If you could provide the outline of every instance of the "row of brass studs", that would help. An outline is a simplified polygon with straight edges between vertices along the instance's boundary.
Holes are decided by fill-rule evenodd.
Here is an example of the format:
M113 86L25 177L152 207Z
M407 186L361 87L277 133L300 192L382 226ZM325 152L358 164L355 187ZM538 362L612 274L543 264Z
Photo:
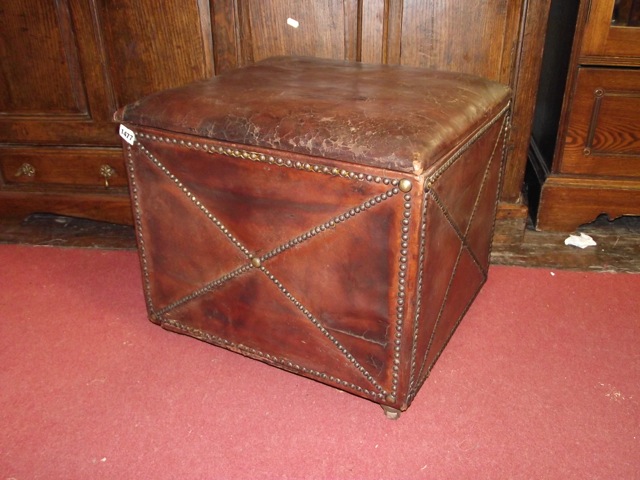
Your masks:
M455 231L462 243L452 274L449 286L448 286L430 339L425 354L425 361L433 340L433 337L449 293L449 289L452 281L456 273L460 255L466 243L466 239L453 222L445 207L435 192L425 188L425 195L424 204L426 213L426 207L429 195L435 201L449 223ZM481 191L487 178L491 164L494 160L498 144L502 141L501 155L505 154L506 139L509 123L509 116L505 115L502 125L490 156L490 160L485 171L482 182ZM414 398L422 384L425 382L430 372L429 366L427 366L427 371L424 373L424 360L416 378L411 377L412 386L409 392L409 400ZM419 321L419 316L420 311L418 307L416 314L414 325L414 347L412 350L412 373L416 362L417 328ZM487 272L483 270L475 256L471 250L467 249L471 255L472 259L483 275L486 280ZM477 201L469 221L470 226L478 206ZM421 291L422 281L422 274L419 274L419 288ZM420 302L421 292L418 293L418 302ZM498 186L499 189L501 182L501 177L500 175ZM436 357L436 360L442 352L441 350ZM421 266L424 259L420 259ZM497 194L496 205L499 199ZM458 318L458 324L462 317ZM418 383L413 383L415 379ZM495 123L495 120L491 124Z
M136 228L141 260L141 267L144 280L145 294L146 302L151 315L154 316L154 308L152 300L151 289L149 277L148 264L143 233L141 214L139 206L139 202L138 191L135 176L135 172L131 146L127 146L128 165L130 180L130 188L133 199L133 204L135 207L135 218Z
M399 263L399 289L396 311L397 318L392 371L392 390L391 394L369 392L355 385L350 386L359 391L382 398L386 395L387 401L392 402L396 399L399 377L400 360L404 314L405 281L407 265L409 222L411 203L411 197L408 193L412 188L412 182L407 179L397 180L334 169L324 166L305 164L250 152L220 147L208 149L206 145L201 146L204 150L229 156L274 164L279 166L292 167L312 172L336 175L352 179L394 185L393 189L371 199L326 223L315 228L266 254L260 258L256 258L230 234L218 219L209 212L186 187L143 146L141 145L143 152L177 184L183 191L228 237L250 259L252 267L264 269L260 263L272 257L361 212L401 192L405 192L405 209L402 230L402 248ZM165 313L171 309L209 291L227 280L244 272L250 267L246 266L210 284L158 312ZM347 350L338 343L338 348L381 393L383 390ZM151 140L179 144L186 147L198 149L201 145L147 134L138 134L142 138L147 138ZM336 343L337 342L305 308L303 312L317 326ZM330 381L346 385L348 382L328 377ZM282 290L282 285L271 274L270 278ZM304 368L293 364L289 366L302 370ZM299 308L303 306L296 300L295 304Z
M404 208L401 231L401 247L399 261L398 297L396 307L396 327L393 351L392 382L392 392L385 398L389 402L396 402L399 381L402 345L402 334L405 317L406 279L408 264L410 223L412 200L410 193L408 193L410 189L402 189L405 193L404 198Z
M280 364L283 367L297 370L305 374L316 377L324 381L328 381L335 384L352 389L370 397L382 399L384 395L363 388L349 382L316 370L300 366L286 359L281 358L241 344L234 343L226 339L211 334L201 330L183 324L173 319L162 319L163 323L170 326L185 332L192 336L199 338L213 344L238 350L247 354L257 356L276 364Z
M260 258L259 262L265 261L325 231L339 224L348 220L354 216L371 208L378 204L391 198L400 192L399 187L395 187L386 192L376 196L349 210L337 216L324 224L317 226L267 253Z
M207 284L201 288L182 298L163 308L156 313L161 315L213 290L230 280L243 274L251 269L251 265L245 265Z
M263 266L259 268L268 277L294 306L303 313L322 334L332 342L335 346L362 374L379 392L383 392L382 388L369 373L353 356L323 325L301 302L297 300L269 270ZM291 364L291 366L301 370L301 367L297 365ZM339 381L331 376L330 380L335 381ZM347 382L341 381L343 384L347 385ZM384 396L384 393L380 393L379 396Z
M423 268L425 260L426 242L426 224L427 220L428 190L425 189L423 202L422 217L420 233L419 262L418 261L419 268L418 273L416 299L416 308L413 332L413 343L411 355L411 360L409 380L409 389L410 395L413 390L416 365L417 346L420 332L419 329L419 319L421 314L422 302L423 278Z
M202 150L209 153L216 153L235 158L238 158L301 170L346 178L353 180L357 180L384 184L389 185L398 186L402 181L395 179L348 171L344 169L322 165L312 164L307 162L297 161L245 150L188 141L156 135L143 133L136 133L139 137L158 142L169 143L197 150ZM402 184L402 188L411 188L411 183L407 180Z
M141 149L149 159L167 175L199 209L211 220L228 239L249 258L251 254L247 248L237 239L231 234L221 221L210 212L184 184L173 174L147 149L143 145L139 145Z
M501 116L510 109L511 103L509 102L493 119L486 124L477 132L449 159L432 175L429 178L426 185L427 189L431 189L434 182L461 156L500 119ZM508 114L504 117L507 118Z

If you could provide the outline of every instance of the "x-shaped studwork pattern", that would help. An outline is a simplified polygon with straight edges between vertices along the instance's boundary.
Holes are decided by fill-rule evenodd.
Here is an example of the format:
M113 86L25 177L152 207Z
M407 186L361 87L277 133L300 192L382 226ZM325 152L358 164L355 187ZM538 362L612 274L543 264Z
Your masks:
M144 272L147 286L147 299L151 314L155 320L211 342L265 358L274 363L281 363L330 382L346 385L345 381L322 372L292 363L269 354L240 344L230 345L228 341L211 333L195 329L166 315L186 304L220 288L233 279L240 277L252 271L259 271L275 285L285 297L344 357L370 384L369 389L351 383L350 387L371 397L394 399L397 394L397 370L392 370L393 381L388 385L382 385L371 371L330 331L317 314L305 305L304 300L293 293L296 285L287 285L269 270L268 262L287 252L338 227L396 197L404 195L403 212L400 228L405 243L408 239L409 219L411 211L411 181L368 175L324 166L269 157L258 153L199 144L181 142L179 146L235 157L240 161L262 162L281 167L347 179L357 182L370 182L381 186L381 192L371 196L280 244L263 254L255 254L239 239L237 234L216 215L215 207L199 198L177 175L164 165L162 161L144 145L138 142L136 146L148 161L163 174L200 213L200 218L212 223L246 260L234 269L205 283L200 287L166 305L155 307L148 272ZM400 322L396 324L395 337L390 339L387 347L399 361L398 345L402 336L401 330L404 313L404 284L408 250L404 248L398 260L399 277L401 281L396 311ZM131 149L129 154L134 203L137 210L141 209L136 183L136 162ZM138 138L149 146L154 142L171 143L172 139L137 133ZM138 221L138 233L141 238L143 265L151 261L145 249L145 234L142 224Z
M473 299L486 279L487 273L488 256L490 252L486 252L487 258L479 259L479 253L470 245L469 237L477 211L487 191L489 177L497 172L497 179L491 182L494 197L492 218L495 218L495 210L499 196L498 191L501 180L506 134L508 126L508 117L504 109L439 169L429 179L424 193L423 214L419 265L424 265L426 258L427 243L434 240L427 237L425 230L430 203L435 205L459 242L459 245L449 280L439 305L430 305L429 308L438 308L436 319L432 327L428 344L421 359L417 358L416 352L417 338L422 335L420 317L422 313L422 292L424 281L422 273L419 274L416 315L414 326L414 346L410 374L410 398L413 398L426 379L433 365L448 342L448 338L443 345L438 345L439 350L432 360L428 362L428 356L434 343L434 339L443 316L452 287L454 283L463 254L467 254L480 274L480 279L473 294L469 295L468 302L456 319L448 333L448 337L452 334L471 304ZM445 202L438 193L438 182L475 143L483 135L497 122L502 117L502 123L498 131L476 194L468 221L462 226L455 221ZM490 232L485 232L490 242L493 232L493 224ZM473 188L470 184L463 188Z

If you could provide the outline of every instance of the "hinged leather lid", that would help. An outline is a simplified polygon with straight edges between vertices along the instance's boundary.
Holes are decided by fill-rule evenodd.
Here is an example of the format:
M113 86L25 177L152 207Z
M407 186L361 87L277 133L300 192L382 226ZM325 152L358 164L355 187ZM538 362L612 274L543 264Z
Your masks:
M504 109L510 98L509 87L471 75L400 66L376 65L301 57L276 57L225 73L210 79L150 95L119 110L113 118L118 122L195 135L201 137L316 156L399 171L420 174L475 132L481 125Z

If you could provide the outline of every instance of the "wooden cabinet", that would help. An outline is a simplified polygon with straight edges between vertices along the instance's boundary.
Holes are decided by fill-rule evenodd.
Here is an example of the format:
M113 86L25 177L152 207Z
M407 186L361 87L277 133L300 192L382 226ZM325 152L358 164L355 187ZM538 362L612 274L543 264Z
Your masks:
M403 64L474 73L511 85L515 93L510 157L504 183L503 201L518 203L541 49L541 33L545 24L549 1L507 0L303 0L168 0L161 2L150 0L16 0L0 4L0 216L22 216L34 212L50 212L129 224L131 220L127 183L116 126L111 120L114 110L147 94L200 79L274 55L305 55L379 63Z
M0 216L20 216L35 212L50 212L130 224L131 218L126 175L116 126L110 118L118 107L159 89L172 87L213 74L212 45L209 27L210 12L208 2L176 0L157 2L150 0L123 1L119 0L14 0L0 5Z
M581 2L577 17L576 30L553 157L550 162L549 174L543 183L537 219L537 229L570 231L602 214L614 218L624 215L640 215L640 26L629 25L632 12L640 8L640 0L602 0ZM626 11L625 18L618 18L618 11ZM546 160L533 158L540 164Z

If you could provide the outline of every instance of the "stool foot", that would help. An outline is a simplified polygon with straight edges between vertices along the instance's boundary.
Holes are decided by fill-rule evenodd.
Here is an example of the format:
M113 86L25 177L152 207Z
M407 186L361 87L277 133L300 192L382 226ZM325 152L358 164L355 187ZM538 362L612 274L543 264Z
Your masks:
M385 405L381 405L385 415L388 419L395 420L399 419L401 412L400 410Z

